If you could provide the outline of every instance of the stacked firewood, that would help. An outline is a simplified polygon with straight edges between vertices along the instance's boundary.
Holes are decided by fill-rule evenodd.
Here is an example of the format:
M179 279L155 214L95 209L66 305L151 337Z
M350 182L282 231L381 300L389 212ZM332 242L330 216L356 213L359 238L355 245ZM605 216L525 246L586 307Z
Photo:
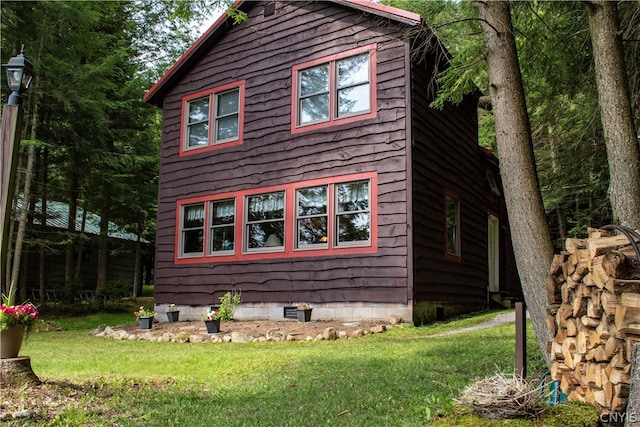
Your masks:
M640 342L640 265L630 239L636 239L602 230L590 229L588 239L566 239L566 252L554 256L547 285L548 315L547 325L554 339L547 346L552 360L551 377L559 382L561 389L570 399L594 404L603 413L616 412L624 409L629 395L631 363L634 343Z

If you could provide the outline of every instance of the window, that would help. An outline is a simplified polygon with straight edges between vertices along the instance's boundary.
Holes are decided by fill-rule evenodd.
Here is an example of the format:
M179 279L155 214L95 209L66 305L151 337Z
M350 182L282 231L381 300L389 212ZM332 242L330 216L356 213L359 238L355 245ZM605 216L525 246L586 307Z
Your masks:
M182 210L181 254L184 256L203 256L204 222L204 206L203 202L198 204L184 206Z
M297 240L296 245L297 248L315 248L319 247L324 248L328 247L328 186L322 186L300 189L296 191L297 214L296 231Z
M187 144L188 148L204 146L208 145L209 113L209 98L207 97L189 102L188 107L189 111L187 129Z
M371 226L369 201L370 197L369 192L369 181L354 182L341 184L336 185L336 246L359 244L370 241Z
M248 196L246 199L246 251L282 249L284 246L284 238L285 194L282 190L281 192L268 193Z
M242 81L183 97L183 111L185 111L184 129L180 153L184 154L205 149L217 148L222 145L234 145L242 142L244 95L244 81Z
M216 134L215 143L222 143L230 140L234 140L238 138L239 122L239 89L237 88L220 94L216 94L216 103L215 124Z
M262 188L229 192L177 201L177 214L174 263L229 262L242 260L366 253L377 252L377 197L376 193L377 175L374 171L357 174L325 178Z
M227 200L215 201L211 202L211 211L210 240L211 244L210 251L213 255L225 255L233 252L235 245L235 202L233 198Z
M375 105L376 101L375 92L375 44L357 49L335 56L293 66L293 83L294 93L292 99L292 133L304 131L328 125L375 117Z
M460 227L459 204L459 200L458 196L448 192L445 196L446 220L446 239L445 243L446 247L446 255L460 258Z

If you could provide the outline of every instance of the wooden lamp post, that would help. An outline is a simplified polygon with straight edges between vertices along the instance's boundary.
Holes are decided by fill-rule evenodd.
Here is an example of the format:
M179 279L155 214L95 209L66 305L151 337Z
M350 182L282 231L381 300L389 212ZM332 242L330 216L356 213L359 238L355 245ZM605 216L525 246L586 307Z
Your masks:
M12 91L3 109L2 120L0 126L0 164L1 168L0 179L0 284L0 289L9 299L10 305L14 305L15 289L9 289L9 282L7 278L7 271L8 245L13 196L15 191L17 162L23 122L22 93L28 89L34 77L33 64L24 57L24 44L19 54L11 58L8 63L1 65L6 69L8 85Z
M10 285L7 275L8 242L12 204L16 183L16 173L23 120L23 111L21 105L22 93L27 90L34 76L32 63L24 57L24 45L19 54L9 60L7 64L1 65L6 69L8 84L12 92L3 108L0 126L0 245L0 290L7 298L6 304L15 305L16 288ZM0 388L11 387L19 387L28 384L39 384L40 380L32 370L29 357L0 358Z

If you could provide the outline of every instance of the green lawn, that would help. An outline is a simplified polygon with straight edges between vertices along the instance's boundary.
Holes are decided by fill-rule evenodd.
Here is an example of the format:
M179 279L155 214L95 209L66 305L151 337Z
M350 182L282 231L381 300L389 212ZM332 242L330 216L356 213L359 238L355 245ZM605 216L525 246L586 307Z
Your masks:
M102 323L116 325L133 321L131 314L96 315L58 321L65 331L31 333L20 354L30 356L33 369L47 387L54 388L58 394L73 393L81 402L58 409L56 418L51 420L51 413L33 414L38 423L23 425L219 426L425 426L442 413L452 414L452 397L476 378L492 374L497 371L512 372L514 367L514 323L449 337L429 337L434 333L471 325L496 313L429 326L395 328L382 334L352 340L239 344L219 343L194 344L136 341L119 341L91 336L88 331ZM530 372L542 367L529 326Z

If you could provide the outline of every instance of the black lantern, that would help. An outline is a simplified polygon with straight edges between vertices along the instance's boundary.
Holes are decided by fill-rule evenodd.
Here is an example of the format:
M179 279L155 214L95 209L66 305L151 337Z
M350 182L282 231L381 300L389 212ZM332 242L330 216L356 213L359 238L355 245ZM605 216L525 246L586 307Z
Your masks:
M33 66L31 62L24 57L24 45L23 45L20 52L17 56L10 58L7 64L2 65L6 69L8 84L12 92L8 98L7 105L21 105L21 93L26 90L27 90L34 77Z

